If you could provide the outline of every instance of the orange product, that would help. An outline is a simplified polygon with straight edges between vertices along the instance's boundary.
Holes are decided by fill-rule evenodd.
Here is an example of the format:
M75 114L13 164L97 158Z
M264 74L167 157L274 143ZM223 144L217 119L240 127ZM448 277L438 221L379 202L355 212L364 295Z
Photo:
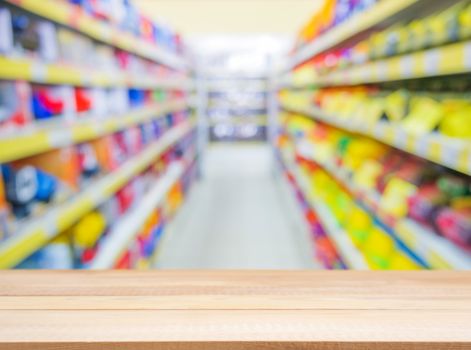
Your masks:
M80 174L78 155L75 148L72 146L51 151L16 161L12 163L13 167L18 168L28 165L36 167L56 177L76 190L79 184Z
M117 166L117 164L113 164L113 157L111 153L111 150L113 146L111 136L106 136L101 138L94 140L90 142L95 152L97 160L100 166L100 168L107 172L114 170Z

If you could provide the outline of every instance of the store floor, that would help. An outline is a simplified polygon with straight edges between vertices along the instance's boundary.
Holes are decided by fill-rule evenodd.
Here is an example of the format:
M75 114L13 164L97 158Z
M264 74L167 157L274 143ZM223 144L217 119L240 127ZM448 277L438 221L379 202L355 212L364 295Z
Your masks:
M202 179L195 183L184 205L166 231L159 248L156 263L157 268L201 269L220 268L242 269L246 268L261 269L297 269L316 268L312 252L312 246L293 197L281 176L276 174L271 150L265 145L220 145L211 145L205 153L202 166Z

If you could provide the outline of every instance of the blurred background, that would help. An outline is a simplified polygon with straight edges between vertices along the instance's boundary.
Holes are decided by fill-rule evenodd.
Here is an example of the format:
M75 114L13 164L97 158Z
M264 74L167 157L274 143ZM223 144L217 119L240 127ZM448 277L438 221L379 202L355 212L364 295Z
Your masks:
M251 269L357 269L362 270L471 269L471 0L0 0L0 268L67 269L236 268Z

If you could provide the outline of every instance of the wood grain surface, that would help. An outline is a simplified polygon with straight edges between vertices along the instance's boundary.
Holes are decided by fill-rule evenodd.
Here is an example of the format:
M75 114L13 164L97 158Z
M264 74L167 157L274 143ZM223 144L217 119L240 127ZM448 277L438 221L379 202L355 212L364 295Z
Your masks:
M0 349L121 349L125 350L196 349L319 349L323 350L376 349L394 350L399 349L471 349L471 273L464 272L272 271L168 271L0 271Z

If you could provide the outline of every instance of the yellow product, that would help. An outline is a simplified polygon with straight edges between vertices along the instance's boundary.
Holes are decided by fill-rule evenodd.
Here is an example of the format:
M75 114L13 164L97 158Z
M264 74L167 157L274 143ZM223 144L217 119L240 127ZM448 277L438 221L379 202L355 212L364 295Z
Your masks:
M97 211L92 212L87 214L72 228L74 243L84 249L88 248L92 248L96 243L106 228L106 222L105 218L101 213Z
M330 183L331 183L331 180L327 174L323 171L315 171L312 176L312 185L316 188L322 189L323 188L328 188Z
M459 18L458 17L459 29L459 34L460 38L465 39L470 37L471 35L471 2L470 4L460 11Z
M388 269L390 265L390 258L395 250L395 243L392 238L379 228L375 227L375 228L371 230L369 236L367 240L363 246L362 250L366 256L368 261L372 266L373 268L384 269Z
M470 104L446 114L446 117L441 121L439 129L442 134L450 137L461 138L471 140L471 106Z
M369 214L357 206L353 205L349 214L349 219L347 220L344 228L348 233L357 247L361 247L367 240L371 229L373 226L373 220Z
M424 27L420 22L422 22L419 20L413 21L407 25L401 26L396 30L397 39L396 54L403 54L414 50L420 40L420 38L424 37L423 33Z
M389 269L394 270L419 270L422 268L421 267L409 258L402 253L398 251L394 253L393 254L390 259Z
M345 192L338 190L338 193L331 207L334 214L341 225L343 226L350 220L350 216L351 208L355 205L351 199Z
M380 201L380 208L387 213L397 218L400 218L406 216L408 212L408 205L407 201L417 190L416 186L399 178L392 178L387 184L382 197Z
M150 260L145 258L142 258L137 261L135 268L141 270L146 270L151 268Z
M316 124L317 123L313 120L308 118L306 118L302 115L301 115L295 114L297 115L292 115L290 121L290 125L299 130L307 131L308 130L312 129Z
M383 156L386 152L387 148L385 146L374 140L363 138L358 138L353 140L349 143L345 153L344 160L345 166L353 170L359 169L364 160L369 159L378 159Z
M397 122L403 119L406 115L408 109L409 99L409 94L404 90L399 90L392 93L385 98L385 113L388 120L393 122Z
M459 38L459 32L460 20L459 22L460 13L465 10L466 4L465 0L447 9L433 18L432 32L432 36L431 45L436 46L446 43L458 40Z
M358 88L352 88L346 91L338 93L339 102L338 100L339 107L339 111L342 115L350 117L356 113L357 111L365 106L369 100L369 98L367 94L367 90L364 89L360 87Z
M385 107L384 99L380 98L372 98L365 101L366 103L364 111L364 114L362 114L362 122L364 118L365 123L366 122L370 124L373 124L378 122L384 113Z
M437 15L427 19L429 29L427 39L425 42L428 46L434 46L442 44L446 42L448 37L447 28L447 24L443 16Z
M416 135L423 135L431 132L438 127L444 116L444 109L442 103L428 97L414 97L411 102L411 112L406 116L402 122L404 129Z
M377 58L384 57L386 53L386 47L385 45L387 41L387 33L388 32L384 31L383 32L379 32L372 35L371 36L368 41L369 42L370 52L370 57L374 59Z
M354 172L353 179L354 183L362 188L367 190L374 189L376 185L377 179L381 174L383 170L383 166L378 160L368 159L362 163L360 167Z
M312 81L313 82L317 80L319 75L316 69L311 65L303 65L294 71L292 77L292 81L295 86L299 86L312 85Z
M316 159L322 164L323 164L327 163L332 161L330 160L333 159L335 152L335 147L336 146L331 143L325 142L316 142L314 146L313 147L313 151L314 151L316 155Z

